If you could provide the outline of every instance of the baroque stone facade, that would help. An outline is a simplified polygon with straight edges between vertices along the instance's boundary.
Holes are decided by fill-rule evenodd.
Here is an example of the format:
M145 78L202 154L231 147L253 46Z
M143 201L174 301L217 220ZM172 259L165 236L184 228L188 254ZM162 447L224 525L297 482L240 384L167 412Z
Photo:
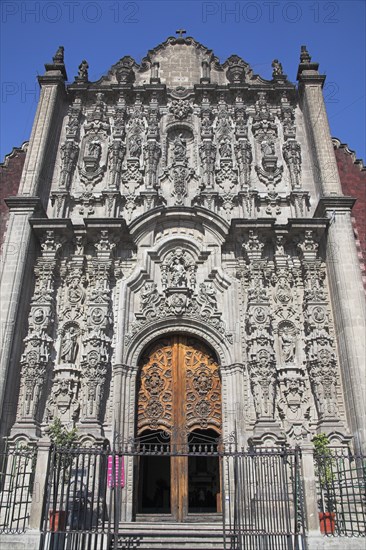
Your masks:
M147 402L137 408L137 388L144 350L159 338L185 334L206 344L218 360L213 383L204 368L191 382L201 421L209 407L207 395L221 395L222 419L216 421L224 438L235 430L240 445L308 445L315 432L326 432L334 445L352 445L365 450L364 292L352 230L351 211L354 200L342 193L321 91L324 79L304 46L301 50L297 87L288 80L278 60L274 60L272 81L261 78L237 55L221 63L213 53L193 38L171 37L150 51L140 64L127 55L121 59L97 82L89 82L87 61L82 62L74 82L65 87L66 73L61 47L40 79L41 95L18 194L6 201L10 211L4 249L2 310L6 327L1 366L2 435L35 442L47 439L49 423L59 417L65 426L76 426L81 438L91 442L136 437L138 410L155 418L164 407L159 401L159 370L141 371ZM131 512L131 494L126 501L126 518Z

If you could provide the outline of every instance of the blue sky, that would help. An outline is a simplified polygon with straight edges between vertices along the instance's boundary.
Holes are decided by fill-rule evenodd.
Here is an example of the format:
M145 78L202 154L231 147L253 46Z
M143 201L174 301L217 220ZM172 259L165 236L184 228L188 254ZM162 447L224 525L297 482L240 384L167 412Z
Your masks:
M228 2L188 0L182 1L135 0L131 1L107 0L101 1L77 0L1 1L1 158L29 138L39 93L36 77L44 72L44 63L50 62L59 44L65 46L65 61L69 80L73 81L82 58L88 59L90 80L98 80L121 56L130 55L139 63L148 50L154 47L180 28L212 50L223 61L232 54L237 54L250 64L255 72L266 78L271 78L271 62L275 57L280 60L289 79L295 83L301 45L306 44L313 60L320 63L320 72L327 74L324 92L332 135L340 139L356 151L357 157L365 158L365 70L366 66L365 23L365 0L309 0L293 1L271 0L251 0Z

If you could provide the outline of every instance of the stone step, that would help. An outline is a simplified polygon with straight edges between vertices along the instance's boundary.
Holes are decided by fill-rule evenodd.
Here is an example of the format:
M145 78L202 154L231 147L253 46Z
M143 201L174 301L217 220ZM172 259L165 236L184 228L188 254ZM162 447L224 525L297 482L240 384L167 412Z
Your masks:
M135 523L121 524L118 540L118 550L130 549L132 548L158 550L222 550L224 546L223 528L221 523L204 524L204 523L140 523ZM113 549L113 541L110 548ZM231 547L228 543L226 547Z

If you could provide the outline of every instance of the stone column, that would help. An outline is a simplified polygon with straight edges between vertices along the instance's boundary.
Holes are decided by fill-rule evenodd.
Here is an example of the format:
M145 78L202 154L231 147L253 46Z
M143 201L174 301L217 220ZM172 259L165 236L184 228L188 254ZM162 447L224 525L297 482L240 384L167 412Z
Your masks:
M306 48L302 46L298 75L301 104L304 113L308 134L313 151L313 158L316 168L315 176L318 194L322 196L314 217L324 216L331 219L327 240L327 265L338 346L345 396L347 417L355 440L356 449L366 452L366 370L364 361L365 355L365 298L351 219L352 199L343 196L321 88L326 78L318 73L318 63L312 63Z
M319 525L319 517L317 501L316 480L313 455L313 446L309 444L303 444L301 448L302 454L302 469L304 493L305 515L308 534L319 535L320 528Z
M0 411L2 410L5 387L10 365L14 366L19 359L19 345L16 328L24 324L26 314L20 304L29 301L29 291L23 283L31 278L31 272L35 257L33 239L28 221L33 215L43 216L41 205L45 208L47 203L55 154L62 122L62 108L65 91L64 83L67 78L64 63L54 63L46 66L46 74L39 78L41 93L35 118L20 185L18 193L20 197L10 199L7 204L11 209L2 257L3 265L0 281L1 293L1 326L3 333L2 351L0 362Z
M29 525L30 528L39 530L43 529L41 524L43 517L43 504L47 489L46 485L48 481L47 476L50 442L45 440L41 440L36 444L38 445L37 462L34 480L32 500L30 512Z
M338 344L339 362L341 370L347 417L350 429L355 439L356 451L366 453L366 375L365 358L366 322L365 297L351 220L350 205L354 200L347 197L324 197L320 201L316 215L332 218L329 226L326 253L330 295L332 303L335 331Z
M116 433L122 450L130 445L129 441L133 441L135 433L135 422L136 382L137 368L122 364L114 366L114 371L116 374L116 386L114 391L115 418L114 422ZM135 480L133 475L134 457L125 457L125 487L122 492L122 496L121 517L122 521L132 521L134 485Z

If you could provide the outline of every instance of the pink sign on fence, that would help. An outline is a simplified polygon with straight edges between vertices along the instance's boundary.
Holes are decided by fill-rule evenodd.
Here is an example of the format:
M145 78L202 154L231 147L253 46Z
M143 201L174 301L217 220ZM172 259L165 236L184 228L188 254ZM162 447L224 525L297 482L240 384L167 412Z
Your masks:
M108 458L107 481L108 487L112 488L113 487L125 487L124 461L124 457L116 455L109 455Z

